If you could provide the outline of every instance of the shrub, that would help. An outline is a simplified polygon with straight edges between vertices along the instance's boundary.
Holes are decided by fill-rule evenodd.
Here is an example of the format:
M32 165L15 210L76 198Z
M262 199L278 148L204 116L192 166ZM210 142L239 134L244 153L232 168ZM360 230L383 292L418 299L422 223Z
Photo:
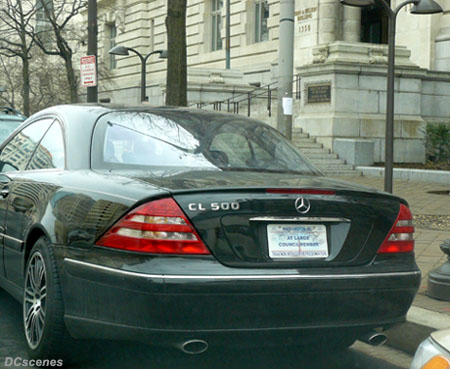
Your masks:
M434 162L445 162L450 161L450 124L446 124L432 125L428 124L426 128L426 149L427 159Z

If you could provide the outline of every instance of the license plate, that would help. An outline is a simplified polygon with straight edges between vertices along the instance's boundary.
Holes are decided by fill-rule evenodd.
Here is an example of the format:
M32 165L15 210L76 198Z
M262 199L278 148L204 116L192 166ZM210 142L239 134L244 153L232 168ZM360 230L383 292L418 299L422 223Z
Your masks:
M325 258L329 256L328 249L327 238L325 225L311 224L268 224L267 229L269 257L275 259L286 258L284 259L297 258Z

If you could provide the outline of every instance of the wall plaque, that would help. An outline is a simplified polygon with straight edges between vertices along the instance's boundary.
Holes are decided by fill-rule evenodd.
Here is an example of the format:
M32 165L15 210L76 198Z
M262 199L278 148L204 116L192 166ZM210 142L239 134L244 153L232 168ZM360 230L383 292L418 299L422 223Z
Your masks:
M329 82L327 83L322 83L318 84L310 85L307 86L307 103L326 103L331 102L331 83Z

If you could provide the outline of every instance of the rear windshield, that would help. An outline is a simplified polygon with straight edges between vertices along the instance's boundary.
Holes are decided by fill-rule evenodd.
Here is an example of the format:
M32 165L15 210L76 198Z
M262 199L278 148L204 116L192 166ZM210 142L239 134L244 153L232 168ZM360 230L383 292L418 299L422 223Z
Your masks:
M306 174L319 174L316 168L295 148L274 129L263 123L228 114L206 113L201 114L175 110L154 113L142 112L118 112L107 114L100 119L95 129L93 145L93 169L159 169L166 167L218 170L292 172Z

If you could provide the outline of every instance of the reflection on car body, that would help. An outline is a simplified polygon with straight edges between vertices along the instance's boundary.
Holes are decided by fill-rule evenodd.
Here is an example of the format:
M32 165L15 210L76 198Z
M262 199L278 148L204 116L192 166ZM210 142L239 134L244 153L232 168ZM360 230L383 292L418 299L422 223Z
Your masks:
M275 130L260 122L234 115L180 108L125 107L88 104L52 107L34 115L0 147L1 190L0 209L2 241L0 252L0 284L22 303L25 335L30 355L36 358L58 357L64 354L66 333L75 338L136 340L152 344L174 346L190 353L198 353L217 345L311 345L315 347L346 347L358 338L371 336L374 329L386 329L403 321L420 283L420 272L415 264L412 217L406 202L399 197L324 177L307 159Z

